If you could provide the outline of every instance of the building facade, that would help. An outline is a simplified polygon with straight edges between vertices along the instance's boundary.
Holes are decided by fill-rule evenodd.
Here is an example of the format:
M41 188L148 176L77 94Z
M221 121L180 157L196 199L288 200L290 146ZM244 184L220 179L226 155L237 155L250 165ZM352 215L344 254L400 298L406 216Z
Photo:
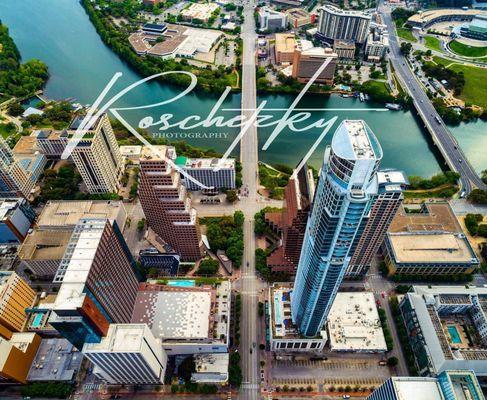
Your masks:
M166 252L164 253L153 247L146 249L140 250L139 255L139 260L141 264L144 269L149 271L153 269L157 270L157 275L168 276L176 276L178 272L180 261L180 257L178 253L172 252Z
M217 190L224 189L236 189L236 176L235 159L228 159L223 162L217 158L212 159L208 158L192 159L184 157L178 157L175 162L180 167L184 170L184 172L206 186ZM183 178L184 184L188 190L193 191L202 190L201 186L191 180Z
M308 82L323 64L323 63L330 59L330 61L317 77L314 82L323 84L332 85L334 80L334 76L336 67L337 55L332 50L327 48L315 47L304 49L299 41L294 52L292 66L292 77L303 83Z
M327 41L332 42L336 40L351 40L358 44L362 44L366 41L371 20L371 16L360 11L344 10L332 5L325 5L320 10L320 17L318 27L318 31L319 37Z
M104 219L81 219L74 230L53 282L61 284L49 322L59 333L80 350L85 342L96 343L100 341L101 337L106 335L109 323L126 323L130 321L139 283L134 269L135 263L116 222Z
M11 243L21 243L25 238L35 218L35 212L25 198L0 198L0 244Z
M369 214L365 220L366 224L364 230L353 255L346 273L348 277L363 275L368 271L373 258L377 253L386 235L387 231L401 204L403 199L403 192L408 182L407 178L402 171L388 170L378 171L378 193Z
M71 156L87 187L90 193L117 193L120 186L120 179L124 169L123 159L121 154L107 114L103 114L95 121L89 129L85 131L83 137L73 150ZM69 128L71 138L80 125L84 117L80 116L75 119Z
M159 340L155 338L146 324L110 324L107 334L99 343L86 343L83 348L83 355L95 365L94 372L96 376L110 384L163 384L166 370L167 356Z
M277 11L271 9L266 7L261 7L258 12L260 31L269 31L282 30L287 27L287 14Z
M181 261L196 261L202 256L201 239L197 219L196 210L192 208L190 199L184 186L179 172L167 162L168 159L172 160L176 159L174 148L158 145L155 152L149 148L144 148L140 163L139 188L139 198L149 227L163 240L181 255Z
M365 50L365 54L368 61L377 63L381 61L385 56L389 48L389 37L387 31L386 26L382 25L374 24L373 23L371 31L368 35Z
M301 333L307 336L314 336L321 330L353 254L364 229L363 218L368 215L378 192L377 172L382 155L382 150L375 136L364 121L345 120L340 124L333 137L331 147L327 148L309 220L307 226L293 292L291 305L293 322L299 327Z
M353 40L335 40L333 44L333 50L337 55L339 60L354 60L356 48L355 43Z

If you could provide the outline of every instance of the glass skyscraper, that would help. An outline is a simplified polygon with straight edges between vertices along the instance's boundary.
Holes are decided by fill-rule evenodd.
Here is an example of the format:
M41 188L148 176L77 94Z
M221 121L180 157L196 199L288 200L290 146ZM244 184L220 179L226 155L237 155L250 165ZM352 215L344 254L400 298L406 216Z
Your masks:
M302 334L309 337L316 336L323 326L351 258L366 224L366 218L378 193L377 171L383 154L379 142L363 120L344 120L335 132L330 148L326 150L310 217L308 221L291 300L292 318Z

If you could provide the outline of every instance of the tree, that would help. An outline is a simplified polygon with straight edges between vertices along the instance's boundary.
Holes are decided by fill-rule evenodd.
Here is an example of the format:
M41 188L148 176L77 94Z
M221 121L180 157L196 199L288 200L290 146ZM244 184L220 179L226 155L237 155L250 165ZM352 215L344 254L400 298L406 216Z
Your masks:
M145 218L143 218L139 220L137 224L137 230L140 232L142 232L144 229L146 221Z
M228 190L226 193L226 200L231 203L233 203L238 200L238 198L236 190Z
M412 49L412 44L408 42L402 42L400 46L400 50L401 52L404 56L408 56L410 53Z
M395 367L398 363L398 359L396 357L392 356L393 357L389 357L387 361L388 366L393 367Z
M178 377L183 380L186 384L190 382L191 382L191 376L196 370L196 368L194 360L192 355L185 358L178 367Z
M18 102L14 102L9 105L8 110L9 115L14 116L14 117L22 115L24 111L24 109L20 103Z
M198 275L215 275L218 271L219 266L219 262L217 260L211 259L206 259L202 260L197 271Z

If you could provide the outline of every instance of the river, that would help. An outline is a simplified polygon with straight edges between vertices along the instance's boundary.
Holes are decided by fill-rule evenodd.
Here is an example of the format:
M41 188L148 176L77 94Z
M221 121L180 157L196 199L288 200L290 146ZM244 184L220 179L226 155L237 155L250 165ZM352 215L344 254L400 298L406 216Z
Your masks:
M78 1L74 0L1 0L0 5L0 19L8 26L24 60L38 58L48 65L50 78L45 88L45 96L55 99L73 98L83 104L92 104L116 71L123 74L109 93L112 95L141 78L103 44ZM304 108L341 108L363 110L313 112L312 121L320 118L338 116L338 122L343 119L364 119L377 136L384 150L384 157L381 165L385 168L398 168L410 175L430 176L440 170L443 163L417 119L409 112L379 112L367 110L381 106L371 102L361 103L356 99L346 99L336 96L306 95L298 106ZM260 151L260 160L270 163L283 163L291 166L297 164L317 138L320 132L316 129L300 133L284 130L266 152ZM197 113L204 116L209 112L217 100L217 96L190 94L175 102L151 111L141 110L123 112L123 116L132 123L137 123L143 116L150 115L157 119L161 113L172 113L178 119ZM120 99L115 105L119 107L129 107L155 103L176 96L181 89L153 82L143 84ZM476 124L469 124L455 129L456 134L465 133L460 142L476 167L480 170L486 162L485 146L476 146L477 135L486 125L480 122ZM209 129L193 131L207 137L186 139L192 144L221 151L225 150L238 133L235 129ZM259 97L259 102L266 99L268 108L287 109L293 100L293 96L267 95ZM311 158L311 164L316 167L320 166L325 145L330 143L333 128ZM228 97L221 108L238 109L241 95L233 94ZM259 142L262 147L273 128L260 128L259 133ZM227 118L237 111L220 111ZM209 132L218 134L219 138L208 138ZM176 129L168 132L174 134L182 131ZM285 111L273 111L277 115Z

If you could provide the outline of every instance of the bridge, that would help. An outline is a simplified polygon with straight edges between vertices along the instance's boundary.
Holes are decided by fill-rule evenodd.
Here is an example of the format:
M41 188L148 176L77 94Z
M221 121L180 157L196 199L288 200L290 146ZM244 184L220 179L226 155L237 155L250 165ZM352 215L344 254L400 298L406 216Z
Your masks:
M389 8L381 3L379 9L389 32L389 36L390 52L389 57L398 79L401 85L409 94L418 113L432 137L434 143L438 148L450 169L460 174L460 182L463 193L467 195L475 188L487 190L487 185L483 183L479 176L461 149L458 143L435 109L433 105L408 65L406 59L401 52Z

